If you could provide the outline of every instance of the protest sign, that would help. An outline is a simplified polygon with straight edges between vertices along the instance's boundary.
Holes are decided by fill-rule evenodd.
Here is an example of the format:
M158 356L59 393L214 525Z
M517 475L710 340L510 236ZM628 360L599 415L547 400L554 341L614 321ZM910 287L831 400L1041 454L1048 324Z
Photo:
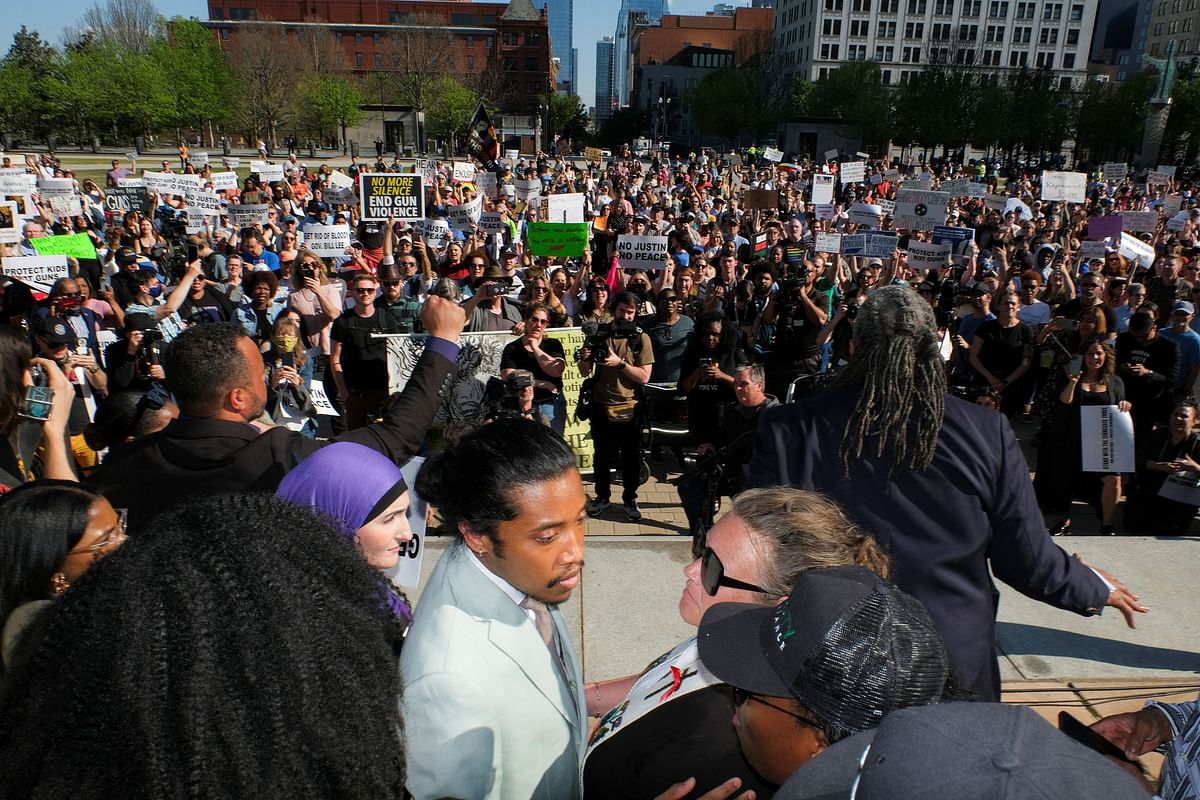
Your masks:
M468 231L479 222L482 206L482 196L477 195L470 203L447 206L447 215L451 227L460 231Z
M30 189L29 183L25 175L0 175L0 194L5 194L20 195L28 193Z
M1146 182L1147 186L1160 185L1169 185L1172 179L1172 176L1164 172L1158 171L1151 171L1147 176Z
M415 160L415 165L414 169L416 173L421 175L425 186L432 186L436 185L439 173L438 172L436 159L421 159L419 158Z
M382 571L394 585L403 587L414 588L418 586L421 573L427 534L427 503L414 489L410 488L410 500L406 515L411 533L411 538L400 544L398 564ZM414 457L401 466L401 472L408 487L415 487L417 475L425 460L425 457ZM319 406L318 413L322 413Z
M23 223L19 212L17 203L9 201L0 203L0 244L12 244L22 241L22 227Z
M479 229L485 233L492 234L503 234L507 228L500 212L483 212L480 214Z
M855 203L848 211L848 220L850 223L871 228L878 228L881 226L882 212L879 206L865 203Z
M871 231L863 234L846 235L842 236L842 253L849 255L857 255L871 257L889 258L894 256L897 243L897 236L894 232Z
M603 152L601 148L597 147L587 147L585 150L585 157L588 162L597 163L601 163L603 160Z
M778 192L772 190L758 189L756 190L747 190L744 194L743 207L748 210L753 210L757 209L766 210L778 208L779 202L779 196Z
M1109 239L1115 242L1119 240L1121 236L1123 222L1121 215L1108 215L1088 218L1086 238L1090 240L1098 240Z
M580 223L584 222L584 204L585 198L582 193L574 193L570 194L554 194L545 196L548 222Z
M132 177L121 180L119 185L123 187L137 187L146 188L146 184L144 178L135 178Z
M226 171L228 172L212 173L209 179L212 184L214 191L220 191L237 190L240 182L238 174L233 171Z
M1137 232L1152 232L1157 228L1158 220L1158 213L1155 211L1124 211L1119 215L1123 230Z
M1077 253L1083 260L1101 259L1105 258L1108 245L1107 241L1089 241L1081 241Z
M325 257L334 257L343 255L349 247L351 238L349 225L318 225L310 224L305 227L304 231L305 237L304 246L320 256Z
M1130 412L1121 412L1116 405L1102 406L1080 406L1082 472L1131 473L1135 468L1133 420Z
M974 229L965 227L945 226L938 226L933 229L932 240L934 244L945 244L949 249L949 254L959 260L965 256L968 243L974 240Z
M43 178L37 179L37 185L40 193L46 196L72 194L75 192L75 188L74 181L69 178Z
M1102 172L1105 180L1121 180L1128 174L1128 164L1121 162L1105 162L1102 166Z
M224 167L228 170L234 170L240 167L240 157L223 157L222 160Z
M837 160L839 156L839 150L836 148L825 151L824 156L824 160L827 162Z
M446 249L453 238L449 223L444 219L431 220L427 219L421 219L414 222L413 226L414 232L422 237L427 246L439 251Z
M73 257L80 259L96 259L96 254L93 241L88 234L84 233L42 237L29 240L37 252L41 256L61 255Z
M0 258L0 269L6 276L26 284L34 291L48 293L55 281L69 276L69 269L66 255L41 255L21 257L12 256Z
M74 180L65 178L40 178L36 183L44 201L51 209L56 216L77 216L83 213L79 196L75 193Z
M894 201L885 199L881 199L875 202L880 209L881 213L886 216L891 216L894 214L896 206Z
M194 151L188 153L188 162L200 171L209 163L209 154L205 151Z
M783 160L783 152L775 148L768 147L763 150L763 157L765 160L777 163Z
M186 220L185 225L185 232L188 234L197 234L204 230L206 222L206 214L203 209L189 206L184 208Z
M841 235L841 253L848 255L863 255L865 250L867 234Z
M479 192L488 198L495 199L498 194L498 183L496 174L488 171L479 171L475 177L475 184Z
M950 196L948 193L908 189L900 189L897 194L894 218L897 228L924 230L930 230L945 223Z
M513 183L515 189L516 199L524 201L528 201L529 198L540 194L542 189L542 181L535 179L526 180L524 179L516 179Z
M814 248L817 252L824 253L841 253L842 234L834 233L824 233L818 232L815 237Z
M105 197L105 208L118 216L134 210L148 216L153 208L149 192L145 187L130 187L122 185L107 190Z
M424 201L425 196L421 178L415 174L379 173L360 173L358 177L360 189L360 218L367 221L387 221L393 218L399 220L415 220L425 217Z
M581 256L587 249L588 227L586 223L536 223L529 223L527 231L529 251L532 255L545 256Z
M217 193L203 192L189 192L185 197L186 206L203 210L207 216L219 216L222 210L222 203L221 198Z
M933 244L910 239L907 250L909 266L914 269L924 270L941 268L947 264L947 257L950 253L950 244Z
M26 218L36 216L38 212L31 194L16 194L12 195L6 194L0 196L1 201L14 203L17 208L19 216Z
M472 163L456 161L452 163L452 182L457 183L465 183L473 181L475 176L475 168Z
M842 163L839 174L842 185L861 182L865 179L865 162L859 161L854 162L846 162Z
M1175 232L1183 231L1189 218L1189 213L1185 211L1179 211L1166 221L1166 229Z
M1143 267L1150 268L1154 260L1155 252L1153 247L1143 242L1134 236L1121 236L1118 252L1130 261L1135 260Z
M512 150L510 149L505 151L505 158L509 161L514 163L520 159L520 155L519 150Z
M267 182L278 182L284 180L284 172L282 164L274 164L263 161L255 160L250 161L250 172L258 175L261 180Z
M1087 178L1086 173L1054 171L1043 171L1042 176L1041 200L1057 200L1078 203L1085 202Z
M265 225L268 221L268 213L270 206L266 204L252 204L248 205L229 205L227 211L231 226L235 228L249 227L259 223Z
M1164 197L1162 206L1164 214L1169 217L1179 212L1182 208L1183 197L1179 194L1174 194Z
M323 196L327 202L337 205L353 205L356 201L354 190L355 183L353 178L346 174L339 171L329 173L328 187Z
M813 206L815 216L817 220L833 220L837 215L836 207L832 204L818 204Z
M1177 170L1177 166L1171 165L1158 165L1155 172L1162 173L1172 180L1175 178Z
M883 174L884 178L890 181L895 181L900 179L901 175L900 170L894 168L890 168L885 170Z
M823 174L813 174L812 202L815 204L831 204L833 200L834 176Z
M620 235L617 242L617 252L621 269L659 270L663 268L666 254L668 237L664 236L642 236Z
M878 174L872 174L869 179L869 183L873 186L877 186L883 182L883 177Z
M1195 473L1181 472L1169 474L1158 492L1158 496L1191 506L1200 506L1200 482Z
M200 175L188 174L152 172L146 171L143 175L147 189L162 195L168 195L183 198L187 193L196 191L200 188L201 180Z
M985 184L969 179L955 179L941 182L941 190L947 192L954 197L961 197L984 198L987 194L987 188Z
M1033 215L1032 211L1024 202L1019 199L1014 197L1009 197L1006 202L1004 210L1005 215L1011 211L1016 211L1020 220L1025 221L1033 219Z
M985 206L989 209L1004 212L1009 199L1006 195L992 194L985 195Z

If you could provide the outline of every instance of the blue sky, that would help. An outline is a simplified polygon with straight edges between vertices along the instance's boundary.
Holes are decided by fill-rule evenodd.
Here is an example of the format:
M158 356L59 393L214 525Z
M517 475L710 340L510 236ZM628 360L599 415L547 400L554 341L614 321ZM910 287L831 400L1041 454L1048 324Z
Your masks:
M574 11L574 46L577 50L581 98L587 107L594 105L595 43L605 35L613 35L620 0L576 0ZM23 25L40 33L43 38L55 44L59 44L64 26L73 25L87 6L76 0L42 0L36 3L13 3L0 18L0 53L7 52L13 36ZM207 4L202 0L155 0L162 15L207 18ZM669 7L673 14L702 14L710 9L718 0L670 0ZM734 5L749 5L749 0L725 0Z

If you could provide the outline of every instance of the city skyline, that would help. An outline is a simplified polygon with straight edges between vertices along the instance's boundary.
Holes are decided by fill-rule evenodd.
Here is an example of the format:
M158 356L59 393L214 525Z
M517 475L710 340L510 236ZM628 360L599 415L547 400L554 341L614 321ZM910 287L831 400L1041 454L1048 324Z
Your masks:
M586 107L592 107L595 97L595 67L596 43L606 36L613 36L616 28L619 2L582 2L574 9L573 48L578 55L574 65L577 81L576 93ZM77 24L85 9L77 0L44 0L37 4L19 4L0 18L0 42L4 42L0 54L7 53L14 35L22 25L39 32L43 39L56 46L61 44L64 30ZM181 16L207 20L208 12L206 0L156 0L155 5L164 17ZM669 0L669 14L702 15L711 10L719 0ZM737 0L733 5L750 6L749 0Z

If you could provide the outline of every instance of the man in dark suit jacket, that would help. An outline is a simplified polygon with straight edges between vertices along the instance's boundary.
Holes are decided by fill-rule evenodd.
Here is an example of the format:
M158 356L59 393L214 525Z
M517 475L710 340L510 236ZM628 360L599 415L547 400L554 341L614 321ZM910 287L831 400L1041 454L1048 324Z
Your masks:
M933 314L928 304L906 286L877 289L862 307L855 325L856 353L833 390L798 403L766 411L760 421L749 478L749 486L782 485L824 492L837 501L858 524L873 532L882 547L894 557L894 582L926 604L945 640L959 684L988 700L999 701L1000 687L994 624L999 595L988 572L1030 597L1084 615L1099 614L1106 604L1120 609L1132 628L1134 611L1146 611L1119 581L1068 556L1049 536L1035 500L1027 465L1004 416L947 395Z
M192 496L225 491L274 491L282 478L298 462L326 444L281 427L263 429L255 425L267 402L263 358L242 327L235 323L215 323L191 327L174 340L168 350L165 367L167 383L180 407L181 416L157 434L132 442L112 454L91 478L90 487L104 495L117 507L128 508L128 523L132 532L144 527L156 514ZM336 439L369 446L400 464L417 452L438 407L446 380L453 372L458 351L456 341L465 323L465 314L456 304L431 296L422 312L422 322L429 335L425 349L404 390L391 404L381 422L346 433Z

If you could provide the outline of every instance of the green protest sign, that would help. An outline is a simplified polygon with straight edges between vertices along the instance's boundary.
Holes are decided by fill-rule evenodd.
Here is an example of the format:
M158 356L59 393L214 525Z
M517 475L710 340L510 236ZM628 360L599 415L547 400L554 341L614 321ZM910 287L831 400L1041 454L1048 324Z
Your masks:
M527 233L530 254L542 256L582 256L587 249L587 223L545 223L533 222L528 224Z
M53 236L30 239L31 243L39 255L64 255L81 259L93 259L97 257L94 245L88 234L84 233Z

